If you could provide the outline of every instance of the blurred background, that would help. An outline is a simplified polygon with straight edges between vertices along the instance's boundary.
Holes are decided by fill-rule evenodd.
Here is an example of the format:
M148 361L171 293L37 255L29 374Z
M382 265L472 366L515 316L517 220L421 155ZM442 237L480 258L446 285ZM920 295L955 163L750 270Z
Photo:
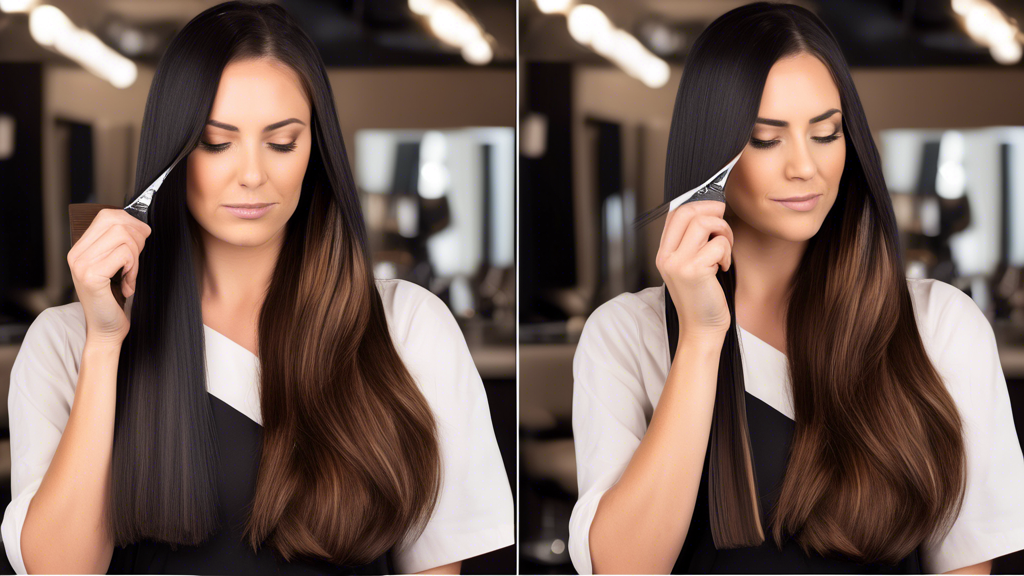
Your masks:
M569 516L578 495L571 425L572 363L576 342L589 313L615 295L663 284L654 262L664 220L658 220L636 234L630 226L634 216L662 203L666 148L674 100L688 52L698 34L719 15L748 2L725 0L519 0L520 42L520 352L520 565L522 573L574 573L566 548ZM796 2L820 16L841 43L877 145L899 222L908 277L938 278L963 290L977 302L994 326L1019 436L1024 444L1024 66L1021 62L1024 3L1019 0L825 0ZM997 559L993 573L1024 573L1024 552Z
M361 195L378 277L407 279L430 289L448 304L461 325L486 388L493 424L511 485L516 486L515 295L514 229L515 183L516 5L508 0L280 0L316 43L326 63L343 134ZM173 36L194 16L220 2L205 0L0 0L0 251L0 398L7 399L10 371L26 329L40 311L76 299L66 257L70 247L68 203L87 202L121 205L132 187L144 107L157 62ZM513 546L463 562L463 573L514 573L516 554ZM0 402L0 511L11 498L7 401Z

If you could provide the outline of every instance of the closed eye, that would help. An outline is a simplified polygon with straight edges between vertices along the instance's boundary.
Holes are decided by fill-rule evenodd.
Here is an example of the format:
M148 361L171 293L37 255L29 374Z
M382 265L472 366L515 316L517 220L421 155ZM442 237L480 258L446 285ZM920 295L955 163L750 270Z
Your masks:
M211 152L220 152L226 149L230 146L230 143L226 143L215 145L200 141L199 146L204 149ZM295 141L284 145L270 143L269 145L273 150L281 152L291 152L297 147L297 143Z
M773 147L780 142L776 140L765 141L751 138L751 144L754 148L765 149ZM841 132L837 132L827 137L814 137L811 139L823 144L828 144L836 140L843 135Z

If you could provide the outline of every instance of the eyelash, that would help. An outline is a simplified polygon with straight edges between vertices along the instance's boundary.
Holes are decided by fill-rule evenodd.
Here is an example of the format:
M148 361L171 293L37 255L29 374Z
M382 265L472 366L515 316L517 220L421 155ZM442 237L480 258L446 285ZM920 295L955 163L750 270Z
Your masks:
M751 145L756 148L761 149L773 148L778 142L778 140L763 141L757 139L751 138ZM817 138L819 137L812 138L822 144L828 144L838 139L843 133L838 132L827 137Z
M226 143L218 145L213 145L200 141L200 147L208 151L216 153L225 150L230 144ZM297 146L296 142L293 142L286 145L268 144L272 149L279 152L292 152Z

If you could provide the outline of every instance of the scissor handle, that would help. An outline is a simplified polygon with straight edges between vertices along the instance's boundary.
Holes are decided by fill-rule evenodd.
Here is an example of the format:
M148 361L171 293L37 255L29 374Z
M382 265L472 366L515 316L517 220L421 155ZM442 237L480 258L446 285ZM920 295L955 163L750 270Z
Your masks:
M71 245L75 245L91 224L101 209L113 209L124 210L118 206L94 203L75 203L69 205L69 216L71 236ZM111 279L111 289L116 301L123 308L126 300L121 289L121 284L123 272L123 267Z

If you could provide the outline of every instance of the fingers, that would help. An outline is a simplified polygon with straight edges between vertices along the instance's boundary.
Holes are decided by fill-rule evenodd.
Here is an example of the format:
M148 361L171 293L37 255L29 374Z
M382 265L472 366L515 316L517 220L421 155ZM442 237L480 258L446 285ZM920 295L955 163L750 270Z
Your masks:
M78 258L87 266L105 259L121 245L127 246L136 257L141 251L145 239L136 237L137 233L126 229L122 224L115 224L102 233ZM108 278L118 271L116 267Z
M723 270L728 270L731 266L731 261L732 243L724 236L716 236L699 250L694 259L698 266L707 267L712 267L719 266Z
M101 256L110 252L117 243L130 240L134 241L140 251L151 231L149 226L121 210L104 209L100 211L81 238L70 250L67 257L69 265L74 267L76 262L88 254L85 259L91 262L97 254ZM117 232L113 235L107 234L112 230Z
M90 225L88 240L85 234L69 253L68 260L74 276L79 279L87 279L87 284L93 286L108 285L119 270L123 270L122 285L121 289L126 297L134 292L140 255L151 228L128 214L115 210L103 210Z
M100 277L107 279L113 278L119 269L131 266L137 259L137 253L127 244L120 244L113 249L110 253L94 261L88 269L89 273L98 275Z
M151 227L137 219L121 209L104 209L99 211L90 225L69 252L68 257L69 262L73 261L84 252L109 228L119 223L142 240L151 234Z
M670 213L665 225L659 247L659 251L671 252L677 250L684 233L688 226L689 222L698 216L710 216L721 218L726 210L724 202L700 200L684 204Z
M694 253L701 249L710 239L720 236L725 237L731 246L734 239L733 232L727 222L721 218L708 215L699 215L692 220L684 233L683 237L678 246L677 251L688 253Z

